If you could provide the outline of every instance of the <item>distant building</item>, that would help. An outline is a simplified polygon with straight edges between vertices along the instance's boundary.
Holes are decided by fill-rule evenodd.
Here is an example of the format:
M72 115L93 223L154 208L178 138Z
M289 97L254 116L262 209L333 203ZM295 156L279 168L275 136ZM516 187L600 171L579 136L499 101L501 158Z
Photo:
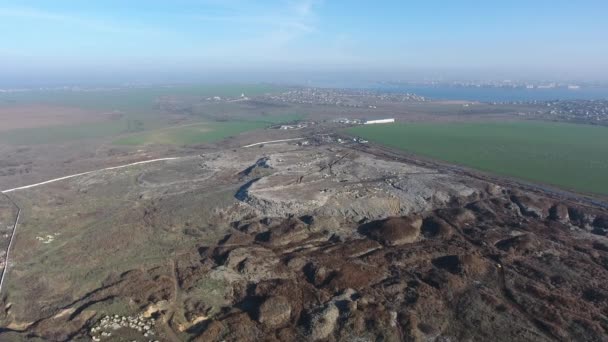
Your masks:
M337 118L339 119L334 119L333 122L341 123L342 124L361 124L362 122L361 120L357 119L341 118Z
M280 124L279 129L284 130L292 130L306 128L309 126L314 124L314 122L303 122L299 123L290 125L281 125Z
M395 121L395 119L394 118L390 118L388 119L370 120L365 121L364 124L379 124L390 123L394 123Z

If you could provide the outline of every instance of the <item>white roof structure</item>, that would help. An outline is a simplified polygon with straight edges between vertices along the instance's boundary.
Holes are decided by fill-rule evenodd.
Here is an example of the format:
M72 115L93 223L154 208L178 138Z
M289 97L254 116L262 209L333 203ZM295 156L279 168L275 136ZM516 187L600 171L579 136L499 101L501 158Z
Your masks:
M377 124L390 123L394 123L395 121L395 119L393 118L388 118L390 119L385 119L371 120L365 121L364 125L365 124Z

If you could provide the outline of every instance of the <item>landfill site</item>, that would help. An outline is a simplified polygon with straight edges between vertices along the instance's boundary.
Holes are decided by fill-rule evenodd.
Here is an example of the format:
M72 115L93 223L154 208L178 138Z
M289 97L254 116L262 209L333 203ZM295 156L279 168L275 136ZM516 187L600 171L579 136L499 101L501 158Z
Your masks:
M3 229L19 215L19 234L12 247L11 266L0 304L0 340L109 341L298 341L449 341L462 340L527 341L574 340L601 341L606 337L608 301L608 214L605 208L585 198L443 165L323 132L306 130L271 143L245 144L247 136L170 159L99 171L4 194L0 208ZM44 231L33 229L44 221Z

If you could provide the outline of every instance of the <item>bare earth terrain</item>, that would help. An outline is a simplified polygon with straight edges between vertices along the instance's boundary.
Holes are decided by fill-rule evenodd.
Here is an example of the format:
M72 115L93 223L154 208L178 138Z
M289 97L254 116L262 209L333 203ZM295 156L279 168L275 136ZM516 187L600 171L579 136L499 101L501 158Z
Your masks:
M0 269L6 271L0 294L0 341L543 341L605 341L608 333L608 208L605 198L575 193L471 170L361 141L345 134L351 119L395 118L399 122L434 122L517 121L538 110L539 106L451 101L430 101L415 95L350 94L337 90L299 89L247 98L237 87L233 95L199 94L155 96L132 112L110 112L51 105L6 105L0 108L4 138L0 143L0 190L17 189L0 195ZM198 138L227 122L256 125L202 144ZM117 144L119 137L133 144Z
M118 113L105 113L82 109L75 107L70 107L47 105L2 105L0 108L0 119L2 123L0 126L0 132L16 129L41 127L59 125L98 122L120 117Z
M535 341L552 340L603 340L607 330L608 270L608 213L600 208L531 193L451 172L391 160L311 136L307 140L234 149L215 148L182 159L87 175L9 195L24 212L15 246L9 281L2 300L3 339L96 340L220 341L225 340L465 340Z

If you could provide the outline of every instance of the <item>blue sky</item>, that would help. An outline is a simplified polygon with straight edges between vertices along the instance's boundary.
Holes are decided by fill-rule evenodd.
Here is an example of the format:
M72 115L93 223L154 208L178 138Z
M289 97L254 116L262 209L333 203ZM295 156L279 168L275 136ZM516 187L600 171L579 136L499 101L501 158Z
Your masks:
M445 70L519 72L557 72L574 77L608 77L608 1L575 0L443 0L408 1L404 0L259 0L255 1L233 0L130 0L78 1L58 0L20 1L2 0L0 4L0 75L7 72L113 70L217 71L226 70L327 70L378 71Z

